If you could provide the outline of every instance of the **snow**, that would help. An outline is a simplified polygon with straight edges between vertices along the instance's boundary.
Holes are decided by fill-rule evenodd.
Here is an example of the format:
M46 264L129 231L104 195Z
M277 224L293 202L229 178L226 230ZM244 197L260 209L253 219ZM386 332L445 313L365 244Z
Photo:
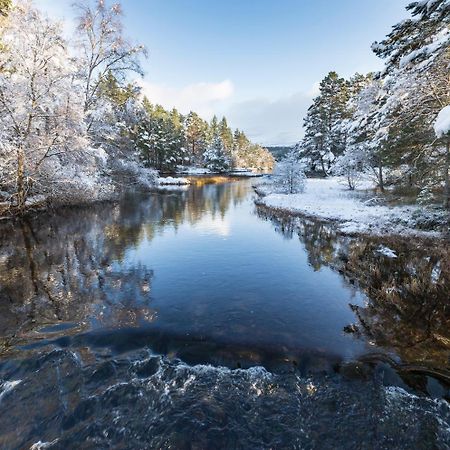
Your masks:
M356 191L350 191L345 186L345 180L341 177L332 177L324 179L307 179L305 192L300 194L269 194L259 199L258 203L271 208L280 209L314 218L320 220L336 222L338 230L346 234L374 234L378 235L389 234L418 234L434 236L436 233L415 230L413 216L420 214L421 210L419 206L413 205L392 207L384 205L379 205L358 199L358 191L365 190L372 187L370 180L364 180ZM385 251L386 256L394 257L391 252ZM267 191L258 187L258 193Z
M240 171L234 170L229 172L228 171L228 175L240 177L248 177L250 178L255 177L255 178L263 176L260 174L249 171Z
M443 30L432 43L425 46L419 49L415 50L401 58L399 65L400 65L400 68L403 68L420 56L426 56L435 54L436 50L447 45L450 39L450 34L447 30Z
M179 178L173 177L159 177L157 180L157 184L160 185L189 185L190 181L186 178L178 177Z
M190 186L186 185L156 185L156 189L159 191L167 193L178 192L183 192L188 190Z
M397 255L394 250L393 250L388 247L380 245L377 251L380 254L387 257L388 258L393 259L397 258Z
M200 175L211 174L211 171L207 168L198 167L192 166L179 166L177 169L177 173L191 175Z
M442 109L438 115L434 124L434 130L437 137L440 138L450 133L450 104Z

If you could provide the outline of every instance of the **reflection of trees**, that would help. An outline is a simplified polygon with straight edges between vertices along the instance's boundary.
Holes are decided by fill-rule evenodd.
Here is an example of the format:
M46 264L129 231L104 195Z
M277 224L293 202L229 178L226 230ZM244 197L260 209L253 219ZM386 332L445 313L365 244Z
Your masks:
M142 320L150 320L152 315L149 305L152 272L143 267L133 267L126 271L118 270L115 266L122 258L127 247L137 244L142 234L130 221L124 228L115 228L113 221L120 219L122 213L121 206L101 205L91 209L64 210L52 217L45 216L14 226L10 224L2 228L0 267L0 335L6 338L21 335L42 325L58 322L79 322L94 321L109 326L132 325ZM110 229L117 230L111 234Z
M207 178L199 178L190 189L173 194L169 196L161 196L159 199L159 207L163 213L162 217L166 220L171 220L174 224L178 225L184 222L194 224L201 220L205 214L209 214L213 217L219 216L223 217L230 206L234 206L242 202L248 192L248 185L241 182L232 182L224 183L223 177Z
M244 183L209 184L204 182L185 191L128 196L116 204L107 203L85 208L63 209L52 215L44 214L25 222L3 224L0 228L0 335L6 339L15 336L20 336L45 324L60 322L92 323L110 327L128 326L152 319L153 313L150 307L150 300L152 272L144 267L127 265L126 255L129 250L138 247L143 239L150 240L167 226L178 227L182 222L196 223L206 214L223 216L231 205L242 201L246 197L248 186Z
M380 348L394 349L403 362L412 366L434 367L446 370L450 369L449 352L450 346L450 246L445 242L421 241L417 239L362 237L352 238L336 234L329 225L293 217L261 207L257 209L260 217L271 220L278 231L289 237L297 234L308 252L310 264L316 269L324 265L329 266L338 271L351 282L357 282L369 298L368 304L362 307L352 306L358 323L346 329L366 338ZM379 250L381 246L386 246L395 251L397 258L386 257Z

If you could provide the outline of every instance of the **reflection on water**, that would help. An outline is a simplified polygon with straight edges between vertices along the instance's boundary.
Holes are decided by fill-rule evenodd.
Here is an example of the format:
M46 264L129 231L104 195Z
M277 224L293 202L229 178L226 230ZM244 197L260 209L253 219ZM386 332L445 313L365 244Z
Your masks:
M352 238L339 235L328 225L276 213L260 207L257 212L261 218L271 221L279 232L288 237L298 237L308 252L310 264L317 269L331 267L352 283L356 283L367 295L368 301L363 305L350 305L355 314L355 322L346 326L345 331L360 339L371 342L379 349L390 349L394 351L394 360L386 355L372 355L377 358L388 360L396 365L402 376L421 383L425 380L413 380L417 374L425 374L434 376L445 382L450 383L450 246L443 240L438 247L435 242L389 237L385 238L365 237ZM395 257L386 256L380 249L387 247L394 252Z
M450 329L448 305L449 283L448 247L433 248L432 244L386 239L341 237L324 224L277 215L253 204L250 181L201 178L188 188L171 188L145 195L132 194L116 204L102 204L87 208L67 209L21 222L0 225L0 448L27 448L40 441L52 448L72 448L86 441L85 448L363 448L397 448L408 441L418 448L446 448L450 413L446 402L430 400L429 396L448 398ZM380 245L394 249L398 258L389 258L380 253Z
M190 363L224 364L233 367L248 367L260 364L270 367L285 362L306 369L330 370L342 360L367 351L366 344L342 333L343 326L355 316L348 306L349 302L362 305L363 297L355 288L329 269L319 272L308 264L308 254L300 247L279 237L270 226L255 215L249 182L200 179L192 188L141 196L130 196L119 203L75 210L68 209L50 217L42 216L5 231L0 272L2 277L0 293L5 309L0 329L4 345L12 349L31 348L51 342L66 346L108 347L121 352L150 345L155 351L180 357ZM76 324L67 328L48 328L56 323Z
M90 208L61 210L55 215L43 215L23 223L4 224L0 229L0 343L35 329L40 325L57 322L78 321L81 326L94 327L102 324L111 328L133 325L153 319L154 313L150 307L150 294L153 271L140 261L135 264L125 264L126 252L138 248L144 242L150 242L166 228L177 230L181 223L198 224L206 212L213 218L223 216L231 203L240 203L246 192L245 186L236 183L231 190L222 185L161 195L157 194L145 197L130 197L115 205L103 204Z

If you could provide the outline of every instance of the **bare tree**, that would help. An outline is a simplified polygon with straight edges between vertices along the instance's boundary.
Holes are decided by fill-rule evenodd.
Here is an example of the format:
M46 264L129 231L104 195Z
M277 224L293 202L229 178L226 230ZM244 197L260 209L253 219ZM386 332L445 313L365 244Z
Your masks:
M146 55L146 49L141 45L134 46L123 37L122 10L119 2L108 6L104 0L98 0L93 9L88 1L79 2L74 5L78 12L78 46L80 50L80 73L84 87L84 109L88 117L87 125L89 130L95 121L93 111L99 98L99 92L101 84L108 74L112 74L119 82L124 80L131 71L143 75L139 60L139 55Z

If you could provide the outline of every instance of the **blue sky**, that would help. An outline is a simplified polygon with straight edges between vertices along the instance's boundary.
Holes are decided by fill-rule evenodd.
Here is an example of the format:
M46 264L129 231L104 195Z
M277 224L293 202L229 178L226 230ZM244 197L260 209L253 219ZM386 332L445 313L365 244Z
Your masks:
M168 107L177 106L184 114L192 108L208 119L214 114L226 114L232 126L244 129L251 138L263 144L292 144L302 136L302 118L317 89L318 83L328 71L335 70L343 76L380 69L381 63L370 50L371 42L381 40L394 24L408 16L405 7L410 0L219 0L122 0L126 33L133 41L145 44L149 51L149 58L143 64L146 74L142 84L144 90L152 100ZM53 16L70 20L72 0L36 0L36 4Z

